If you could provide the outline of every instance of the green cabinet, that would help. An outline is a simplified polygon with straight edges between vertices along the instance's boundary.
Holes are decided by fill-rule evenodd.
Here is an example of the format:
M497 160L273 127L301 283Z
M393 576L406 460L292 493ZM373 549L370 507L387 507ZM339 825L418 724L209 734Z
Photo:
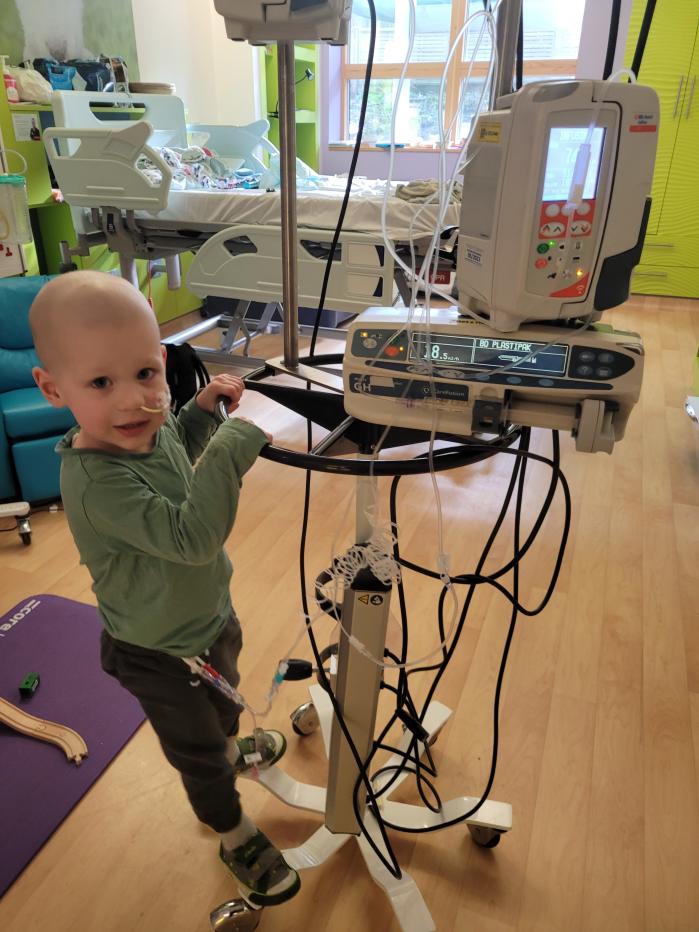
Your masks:
M297 156L313 169L318 170L319 162L319 132L318 109L319 94L318 71L318 47L313 45L295 44L296 112L296 134ZM261 79L263 108L267 108L265 115L270 123L269 140L280 149L278 110L278 59L276 46L267 46L262 51ZM305 78L306 69L310 70L314 76L311 80Z
M660 113L658 147L652 193L653 203L642 259L632 278L632 290L639 293L699 298L699 137L699 5L696 0L675 0L657 4L638 79L656 89L660 102ZM631 61L647 0L634 0L630 24L627 63Z
M61 263L59 244L64 239L74 246L76 237L68 204L54 201L47 156L41 135L28 133L33 124L42 129L44 119L53 124L52 108L48 105L28 104L9 104L4 91L4 86L0 85L0 151L4 151L9 169L25 173L28 203L32 217L35 242L21 248L23 263L10 274L20 274L23 269L27 274L58 273ZM168 289L166 276L160 271L162 263L149 263L145 260L137 260L140 288L150 299L158 320L162 323L201 307L201 300L182 285L176 292ZM92 248L89 257L75 257L74 262L78 269L93 269L108 272L118 268L118 256L103 245ZM181 256L183 281L193 256L187 253ZM8 150L21 156L26 163L26 170L13 154L7 154ZM99 108L110 114L112 109Z

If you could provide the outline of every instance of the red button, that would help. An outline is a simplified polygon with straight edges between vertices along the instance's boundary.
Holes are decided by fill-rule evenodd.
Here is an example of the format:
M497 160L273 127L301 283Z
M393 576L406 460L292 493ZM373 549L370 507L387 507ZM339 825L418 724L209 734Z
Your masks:
M390 357L394 357L398 355L400 351L398 347L390 345L386 347L383 354Z
M538 258L535 263L535 267L539 269L545 268L547 265L547 259L543 258Z

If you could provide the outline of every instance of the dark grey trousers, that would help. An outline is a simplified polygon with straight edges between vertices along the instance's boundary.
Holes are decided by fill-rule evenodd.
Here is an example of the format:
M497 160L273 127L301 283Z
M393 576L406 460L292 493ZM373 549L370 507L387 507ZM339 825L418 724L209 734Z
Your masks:
M116 640L103 630L101 644L102 668L137 698L159 739L166 758L179 772L192 807L198 818L219 833L229 831L239 823L241 816L239 795L235 787L233 768L225 755L229 736L237 734L240 709L220 692L193 675L182 660L159 651L144 648ZM242 633L234 613L206 656L207 661L236 688L240 679L236 663L242 646Z

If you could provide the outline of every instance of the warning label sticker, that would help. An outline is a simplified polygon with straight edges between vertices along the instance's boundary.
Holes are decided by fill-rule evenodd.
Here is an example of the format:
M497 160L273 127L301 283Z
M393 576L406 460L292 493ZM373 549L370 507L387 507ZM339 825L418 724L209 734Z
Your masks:
M478 141L490 143L500 143L502 124L489 122L490 123L480 123L478 134Z
M629 127L629 132L657 132L657 116L653 113L634 113L632 122Z

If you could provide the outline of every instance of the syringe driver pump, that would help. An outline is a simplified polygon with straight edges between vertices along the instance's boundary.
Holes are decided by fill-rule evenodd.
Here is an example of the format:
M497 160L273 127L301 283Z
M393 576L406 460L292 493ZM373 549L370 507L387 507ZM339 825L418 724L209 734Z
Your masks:
M631 270L639 262L649 211L659 112L657 94L643 85L582 81L537 82L499 100L495 110L478 116L465 171L456 278L463 311L480 318L461 316L456 308L432 310L428 321L419 309L409 323L406 310L371 308L350 324L344 363L345 409L361 420L462 434L502 432L511 423L571 430L579 450L611 452L615 441L622 438L630 411L639 398L644 354L640 337L600 325L565 327L565 321L590 320L628 299Z

